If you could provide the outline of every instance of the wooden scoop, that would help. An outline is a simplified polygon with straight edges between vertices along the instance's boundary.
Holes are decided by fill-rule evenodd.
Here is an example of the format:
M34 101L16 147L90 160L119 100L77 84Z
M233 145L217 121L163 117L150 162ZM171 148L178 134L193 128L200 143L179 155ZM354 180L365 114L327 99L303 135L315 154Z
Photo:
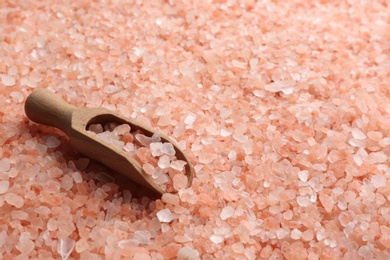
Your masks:
M59 129L68 135L71 145L81 153L101 163L115 171L126 176L130 179L139 184L161 194L165 193L160 186L155 183L151 176L146 174L138 162L123 150L114 146L108 142L97 137L86 129L90 126L89 125L98 123L103 125L107 123L129 124L133 131L140 130L147 136L152 136L156 131L148 127L129 119L125 118L114 112L101 107L95 108L78 108L67 103L52 91L45 89L35 89L27 98L25 104L25 113L30 120L37 123L55 127ZM161 134L161 141L172 143L176 152L177 159L186 161L185 174L188 179L187 187L191 187L193 176L193 168L186 156L170 138Z

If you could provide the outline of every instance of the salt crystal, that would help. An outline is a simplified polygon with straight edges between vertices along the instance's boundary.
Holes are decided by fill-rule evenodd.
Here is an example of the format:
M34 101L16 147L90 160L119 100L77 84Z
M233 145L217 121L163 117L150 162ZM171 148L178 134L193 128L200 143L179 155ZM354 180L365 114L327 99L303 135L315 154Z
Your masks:
M151 233L149 231L145 230L138 230L134 232L134 240L141 244L149 244L150 242L151 237Z
M46 141L46 146L49 148L54 148L58 147L61 143L61 141L55 137L54 136L50 136Z
M187 186L188 180L187 176L186 176L183 174L176 174L172 179L174 189L177 190L184 188Z
M358 128L353 128L351 129L352 135L355 139L361 140L366 139L367 136Z
M236 155L237 155L235 151L234 150L230 150L228 154L228 159L231 161L235 161L236 159Z
M0 161L0 172L7 172L9 171L11 166L11 162L9 158L2 158Z
M81 183L83 180L83 179L80 172L73 172L72 175L73 180L77 183Z
M385 187L386 185L386 177L383 175L373 175L371 178L371 184L376 188Z
M125 133L129 133L131 130L130 126L127 124L122 124L118 126L112 131L115 133L119 135L124 135Z
M176 152L173 145L171 143L167 142L162 144L162 148L161 149L162 153L169 155L175 155Z
M302 234L302 233L299 229L295 228L291 231L290 237L291 236L292 239L297 240L301 238Z
M198 251L194 249L187 247L182 247L178 252L177 256L177 260L196 260L200 259L200 255Z
M284 81L276 81L272 83L265 85L264 89L271 92L280 92L280 91L287 95L293 93L294 89L295 81L291 80L286 80Z
M160 222L167 223L171 222L174 218L175 220L175 215L173 214L172 213L169 209L163 209L159 211L158 211L156 215Z
M218 244L223 242L224 240L223 236L217 235L212 235L211 234L210 239L214 244Z
M0 74L2 81L3 85L6 86L14 86L16 82L14 77L10 76L6 74Z
M384 152L371 152L368 156L366 161L370 164L383 163L387 161L388 157Z
M174 205L178 205L179 203L179 198L177 194L166 193L165 192L162 196L161 200L166 203L168 203Z
M92 124L88 127L88 131L91 131L97 134L98 133L102 133L104 130L102 125L100 124Z
M298 196L297 198L297 202L299 206L304 207L306 207L310 205L311 203L310 199L308 197L304 196Z
M3 194L7 192L9 188L9 181L0 181L0 194Z
M332 198L328 195L324 194L320 194L319 199L321 203L327 212L330 213L332 210L334 206L334 202Z
M184 123L188 125L192 125L195 121L197 117L194 113L190 112L186 117L184 120Z
M19 241L16 245L16 249L20 251L22 254L26 255L30 253L34 250L35 245L33 241L31 241L30 237L30 233L26 232L22 232L19 237Z
M5 196L5 201L9 204L17 208L19 208L23 207L24 203L24 201L22 197L14 193L6 193Z
M175 160L171 162L170 167L173 169L180 171L182 171L187 163L186 161L180 160Z
M368 245L363 245L365 246L361 246L358 251L359 256L360 256L365 260L370 260L374 259L374 255L372 251Z
M234 208L230 206L227 206L223 208L220 214L220 218L223 220L225 220L233 216L234 212Z
M278 239L282 239L287 236L290 232L289 232L288 228L280 228L276 230L276 234Z
M165 169L170 167L170 160L168 156L167 155L163 155L165 156L160 157L158 162L158 166L162 169Z
M163 143L159 142L154 142L150 143L150 149L152 156L157 157L157 156L161 156L163 152L162 151L163 147Z
M155 170L154 166L148 163L144 163L142 167L146 174L147 173L148 175L152 175L153 174Z
M136 134L135 137L143 146L148 147L149 147L152 142L154 142L152 138L144 135L142 134Z
M74 249L75 245L75 241L73 239L67 238L63 238L59 239L57 250L58 254L61 256L62 260L67 260Z
M135 152L135 148L136 149L133 143L127 143L127 144L123 146L123 148L126 152L131 153Z
M301 181L303 182L307 182L309 175L309 171L305 170L298 172L298 176Z

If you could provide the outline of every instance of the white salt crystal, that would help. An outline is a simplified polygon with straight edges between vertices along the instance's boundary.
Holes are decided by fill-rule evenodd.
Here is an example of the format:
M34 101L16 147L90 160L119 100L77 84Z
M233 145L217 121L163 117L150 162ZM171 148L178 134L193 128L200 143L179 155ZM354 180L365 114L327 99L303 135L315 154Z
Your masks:
M353 128L351 129L352 135L355 139L361 140L366 139L367 136L358 128Z
M303 170L303 171L298 172L298 176L301 181L303 182L307 182L309 176L309 172L307 170Z
M226 137L231 135L233 133L225 129L221 129L220 134L222 137Z
M182 171L187 163L186 161L180 160L174 160L176 161L172 161L170 165L170 167L176 170L181 171Z
M162 153L169 155L175 155L176 152L173 145L171 143L167 142L162 144L162 148L161 149Z
M64 260L68 259L68 258L74 249L75 245L75 241L73 239L67 238L61 238L58 243L57 250L58 254L61 256L62 260Z
M184 120L184 123L188 125L192 125L195 121L197 117L194 113L190 112Z
M165 156L160 157L158 162L158 166L162 169L165 169L170 167L170 160L168 156L167 155L163 155Z
M9 188L9 181L0 181L0 194L3 194L7 192Z
M49 148L54 148L58 147L61 143L61 141L55 137L54 136L50 136L46 141L46 146Z
M386 185L386 179L384 175L375 175L371 177L371 184L376 188L385 187Z
M297 240L301 238L302 234L302 233L299 229L295 228L291 231L291 235L290 235L292 239Z
M229 206L227 206L223 208L220 214L220 218L223 220L225 220L233 216L234 212L234 211L233 207Z
M175 217L174 213L173 215L172 212L168 209L163 209L159 211L158 211L156 215L160 222L167 223L171 222Z
M145 230L139 230L134 232L134 239L140 243L141 244L149 244L150 242L151 237L151 233L149 231Z
M128 143L125 145L123 147L124 150L129 153L133 153L135 151L135 147L134 144L129 142L130 143Z
M152 136L151 139L152 137L153 142L161 142L161 134L159 132L155 132Z
M11 166L11 162L9 158L4 158L0 160L0 172L7 172L9 171Z
M224 240L223 236L217 235L211 235L210 238L211 241L216 244L222 243Z
M4 86L14 86L16 82L14 77L10 76L6 74L1 74L1 76L2 82Z
M153 157L160 156L162 155L162 150L163 144L160 142L153 142L151 143L150 144L150 150Z
M177 256L177 260L196 260L200 259L200 255L198 251L194 249L187 247L182 247L178 252Z

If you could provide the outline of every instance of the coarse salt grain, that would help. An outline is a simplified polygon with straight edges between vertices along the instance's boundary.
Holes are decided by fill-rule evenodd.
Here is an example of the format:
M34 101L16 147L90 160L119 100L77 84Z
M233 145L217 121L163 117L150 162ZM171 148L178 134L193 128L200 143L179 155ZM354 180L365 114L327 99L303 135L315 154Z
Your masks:
M6 74L0 74L1 79L3 84L5 85L3 86L14 86L16 82L14 77L10 76Z
M382 175L375 175L371 177L371 184L376 188L385 187L386 185L386 177Z
M220 218L223 220L225 220L233 216L234 212L234 208L230 206L227 206L223 208L220 214Z
M49 136L46 142L46 146L49 148L54 148L58 147L61 143L61 141L55 137L54 136L50 136L50 138Z
M9 181L0 181L0 194L2 194L6 193L9 189Z
M168 209L163 209L159 211L156 214L160 222L167 223L171 222L174 218L175 220L175 215Z
M177 258L179 260L198 260L200 256L199 252L195 249L194 249L187 247L183 247L178 251Z
M58 242L57 253L61 256L62 260L67 260L74 249L75 245L75 241L73 239L67 238L60 238Z
M14 193L6 193L5 196L5 201L9 204L17 208L22 208L24 204L24 201L22 197Z
M2 158L0 161L0 170L1 172L5 172L9 171L11 167L11 163L10 159L6 158Z

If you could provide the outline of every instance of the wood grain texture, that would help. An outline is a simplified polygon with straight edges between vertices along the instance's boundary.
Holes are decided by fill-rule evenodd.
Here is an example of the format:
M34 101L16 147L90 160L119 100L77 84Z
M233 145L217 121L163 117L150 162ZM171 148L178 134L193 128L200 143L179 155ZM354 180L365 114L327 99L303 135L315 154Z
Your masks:
M137 161L122 150L105 141L98 138L92 133L86 130L90 124L103 124L111 122L121 124L129 124L133 131L138 129L143 131L145 135L152 136L156 131L139 123L121 116L114 112L104 108L77 108L67 103L56 94L46 89L36 89L26 98L25 111L28 118L36 123L56 127L68 135L71 145L81 153L105 165L115 171L126 176L133 181L160 194L165 193L153 180L150 176L145 173ZM194 173L193 167L186 156L181 150L176 143L167 136L161 135L162 142L171 142L176 150L176 157L180 160L184 160L188 163L185 167L185 173L188 178L187 188L191 186Z

